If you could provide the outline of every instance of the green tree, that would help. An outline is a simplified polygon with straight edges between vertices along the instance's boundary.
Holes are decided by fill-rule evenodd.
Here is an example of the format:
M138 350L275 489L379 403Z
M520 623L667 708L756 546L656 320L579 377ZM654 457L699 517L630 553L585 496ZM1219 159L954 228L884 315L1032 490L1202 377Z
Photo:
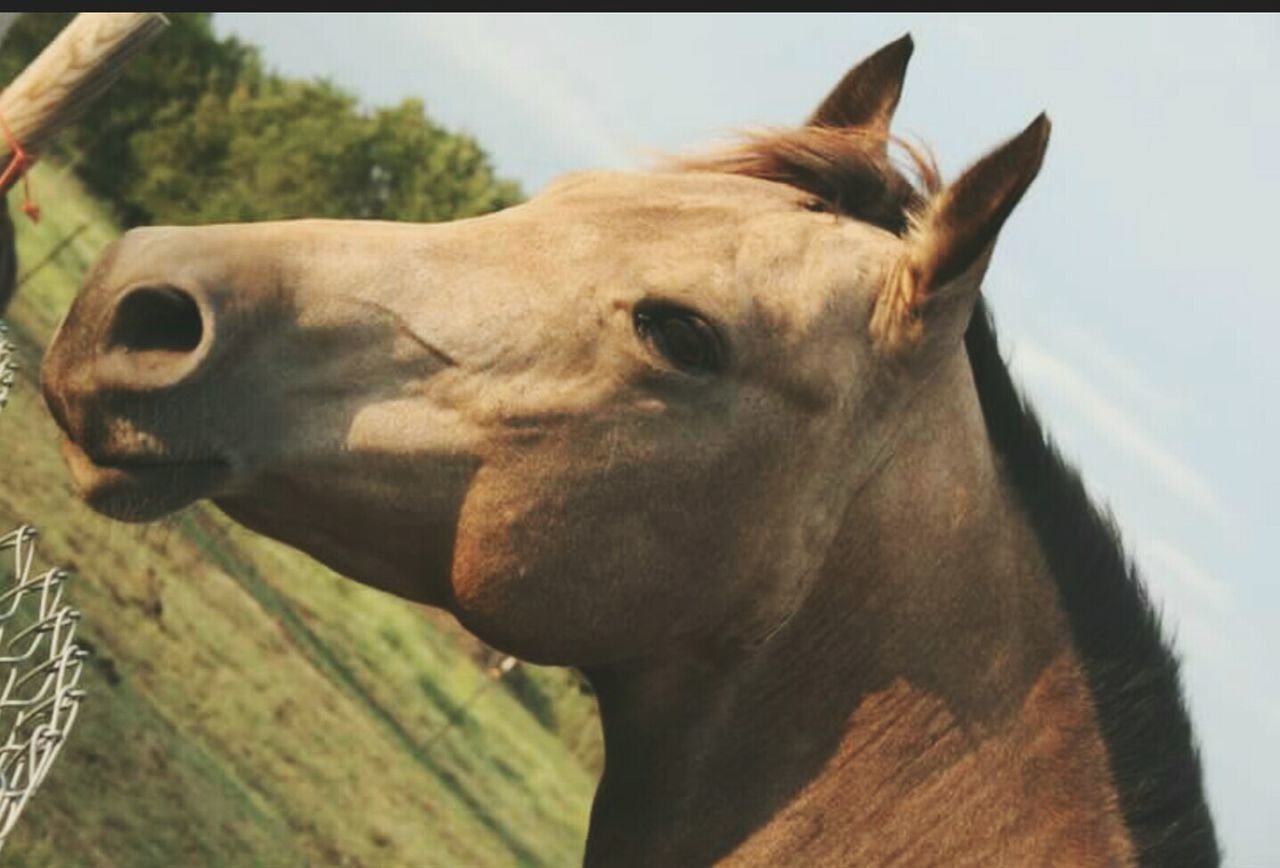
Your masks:
M112 204L124 224L217 222L310 217L393 219L423 221L451 219L492 211L520 200L519 187L496 176L485 153L472 138L449 133L428 118L420 101L408 99L395 107L363 110L354 96L328 82L293 79L265 71L258 49L215 35L209 13L171 13L172 27L134 60L108 94L63 138L63 158L72 160L89 189ZM72 17L64 13L28 13L19 18L0 52L0 75L16 75Z
M517 185L496 178L484 152L470 137L450 135L425 117L421 103L410 99L396 107L363 114L352 96L324 81L308 82L268 76L242 83L225 98L212 92L203 96L192 111L157 119L154 127L135 136L134 149L140 161L153 168L127 194L131 209L178 224L312 217L387 219L426 221L450 219L488 212L520 201Z
M428 119L421 101L409 99L394 107L376 110L371 120L372 129L366 141L367 177L370 182L362 215L373 218L424 221L435 221L476 215L503 208L520 201L521 193L516 183L496 179L486 154L472 137L449 134Z
M270 76L256 83L242 83L225 98L215 92L204 93L191 112L171 111L134 138L134 149L140 161L151 168L126 195L131 207L165 222L182 224L290 218L358 216L346 208L351 189L362 186L357 164L364 121L355 110L354 98L325 83L297 82Z

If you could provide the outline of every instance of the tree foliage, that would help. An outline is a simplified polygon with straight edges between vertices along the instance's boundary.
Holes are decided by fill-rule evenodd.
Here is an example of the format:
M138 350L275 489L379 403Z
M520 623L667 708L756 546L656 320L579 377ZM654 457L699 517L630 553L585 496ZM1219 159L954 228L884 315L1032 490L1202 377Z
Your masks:
M520 200L516 184L497 178L486 154L471 137L449 133L429 119L420 100L407 100L394 107L367 110L349 93L328 82L292 79L267 70L257 49L230 38L217 38L210 13L170 13L171 28L132 62L115 85L62 140L59 147L92 192L111 203L126 226L147 223L182 224L305 217L363 218L426 221L449 219L492 211ZM71 13L26 13L16 22L0 52L0 78L11 80L71 19Z

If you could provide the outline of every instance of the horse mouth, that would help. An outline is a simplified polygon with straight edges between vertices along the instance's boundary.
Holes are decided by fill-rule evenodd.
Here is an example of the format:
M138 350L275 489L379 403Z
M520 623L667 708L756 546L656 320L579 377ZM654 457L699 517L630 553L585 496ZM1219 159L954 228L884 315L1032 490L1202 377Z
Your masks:
M213 493L231 476L230 462L216 457L182 459L157 455L92 456L69 438L63 437L62 453L80 495L94 510L114 519L130 522L145 522L158 519Z

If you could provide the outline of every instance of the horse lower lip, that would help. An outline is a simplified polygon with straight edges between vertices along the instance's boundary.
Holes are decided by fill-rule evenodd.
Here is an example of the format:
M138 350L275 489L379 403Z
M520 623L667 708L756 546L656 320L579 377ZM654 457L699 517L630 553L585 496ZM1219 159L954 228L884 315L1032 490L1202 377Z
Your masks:
M81 457L95 468L106 471L116 470L134 474L143 474L163 468L202 467L209 465L226 465L224 460L216 458L176 458L164 456L137 455L133 456L96 456L89 454L73 443L68 443Z
M190 464L201 464L202 460L179 461L181 460L145 457L133 458L102 458L88 457L94 466L102 469L113 470L121 470L131 472L145 472L149 469L161 467L172 467Z
M114 518L130 521L153 520L210 494L226 479L230 471L228 462L218 458L175 460L146 456L93 458L70 439L63 439L63 455L82 496L96 510Z

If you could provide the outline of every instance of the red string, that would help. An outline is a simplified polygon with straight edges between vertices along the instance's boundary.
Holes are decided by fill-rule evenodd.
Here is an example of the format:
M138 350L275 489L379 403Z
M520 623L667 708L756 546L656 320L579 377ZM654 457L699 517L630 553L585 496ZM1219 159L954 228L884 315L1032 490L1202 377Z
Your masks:
M24 190L24 200L21 209L33 223L38 223L40 218L40 209L32 195L27 171L36 162L36 156L27 152L13 134L4 117L0 114L0 129L12 154L11 159L0 175L0 194L7 190L21 177Z

